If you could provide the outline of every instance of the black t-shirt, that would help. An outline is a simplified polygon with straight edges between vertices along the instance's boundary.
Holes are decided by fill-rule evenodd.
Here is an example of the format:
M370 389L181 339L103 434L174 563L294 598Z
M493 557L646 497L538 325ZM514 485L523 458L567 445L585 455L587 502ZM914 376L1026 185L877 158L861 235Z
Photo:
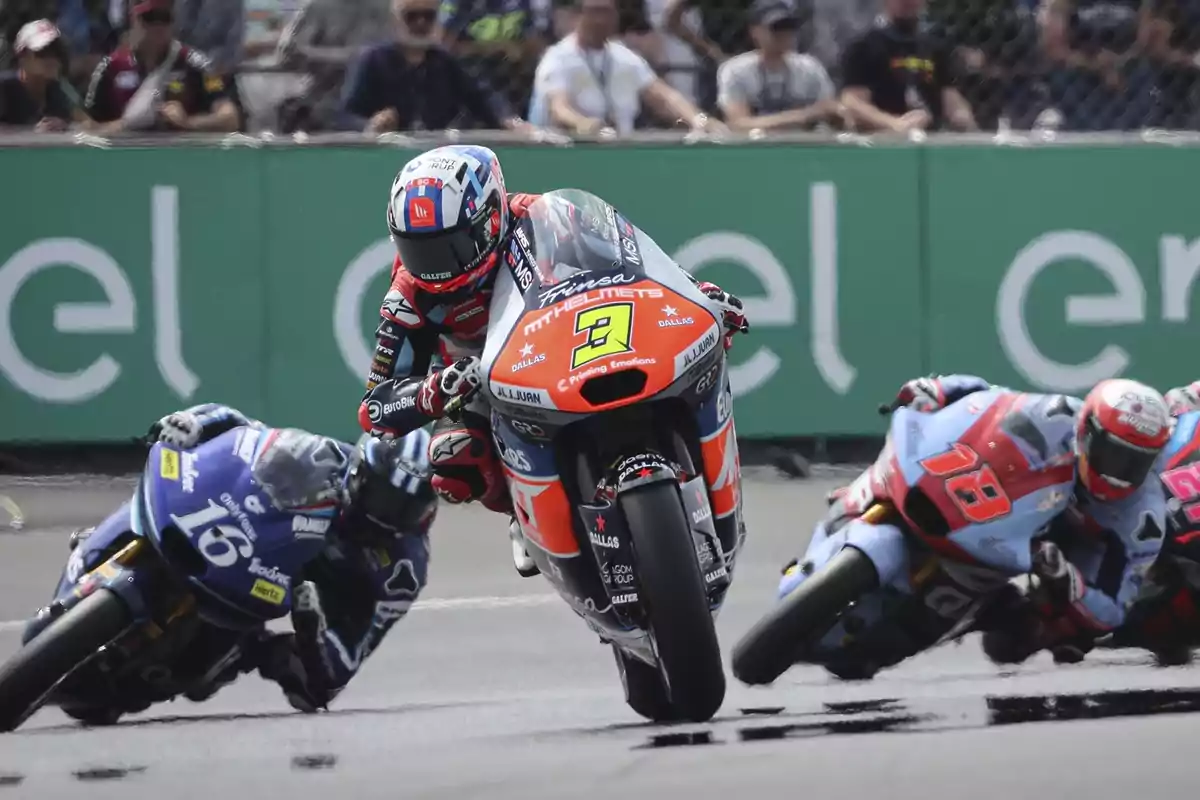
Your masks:
M897 116L924 108L933 118L932 128L940 128L943 122L942 91L952 85L950 47L924 30L912 35L902 35L886 23L878 23L849 44L843 56L843 83L846 88L859 87L870 90L872 103L882 111Z
M47 86L44 105L40 105L16 73L0 73L0 124L16 126L33 126L43 118L50 117L71 121L73 104L57 81Z

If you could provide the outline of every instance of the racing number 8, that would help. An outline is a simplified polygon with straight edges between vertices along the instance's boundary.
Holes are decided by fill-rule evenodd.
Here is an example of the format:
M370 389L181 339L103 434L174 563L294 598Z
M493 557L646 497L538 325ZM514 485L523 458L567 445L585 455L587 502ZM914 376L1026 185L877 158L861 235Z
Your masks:
M975 451L965 444L955 443L951 450L922 460L920 464L932 477L946 477L945 487L949 496L967 520L974 523L985 523L1009 514L1012 509L1012 504L993 469L987 464L980 466L981 459Z
M576 315L575 334L587 333L587 340L572 349L572 369L577 369L600 358L633 351L630 345L632 332L633 312L633 303L611 303L584 310Z

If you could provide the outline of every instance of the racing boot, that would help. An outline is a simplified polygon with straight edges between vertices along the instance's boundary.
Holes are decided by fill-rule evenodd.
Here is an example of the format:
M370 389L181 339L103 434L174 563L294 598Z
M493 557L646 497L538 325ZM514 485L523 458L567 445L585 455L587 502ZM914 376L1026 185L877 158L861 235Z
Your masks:
M525 538L515 516L511 518L509 531L514 565L518 573L523 577L532 577L540 574L540 570L529 554L525 542Z

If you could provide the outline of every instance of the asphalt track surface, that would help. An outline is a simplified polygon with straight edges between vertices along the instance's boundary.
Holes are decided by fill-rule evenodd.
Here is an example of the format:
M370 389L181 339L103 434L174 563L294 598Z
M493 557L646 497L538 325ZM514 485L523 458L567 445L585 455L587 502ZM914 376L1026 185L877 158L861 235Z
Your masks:
M1082 665L1057 667L1041 658L1005 675L982 657L975 639L928 653L867 683L841 684L817 669L795 668L772 687L751 689L732 680L722 711L711 724L645 725L623 702L612 656L539 578L521 579L512 568L502 521L479 509L446 509L436 530L429 590L328 713L308 717L292 711L274 686L249 676L202 705L179 699L105 729L83 730L55 709L43 710L19 731L0 738L0 796L47 798L87 791L90 797L255 798L492 798L725 797L738 792L781 792L800 797L921 797L1178 798L1196 785L1191 740L1199 729L1200 674L1189 668L1156 669L1141 652L1094 654ZM124 497L127 482L0 482L0 492L15 498L27 517L24 531L9 532L0 514L0 657L17 647L17 623L45 600L67 555L66 535L71 527L92 522ZM831 481L752 481L747 484L749 539L718 626L725 652L770 603L780 566L804 541Z

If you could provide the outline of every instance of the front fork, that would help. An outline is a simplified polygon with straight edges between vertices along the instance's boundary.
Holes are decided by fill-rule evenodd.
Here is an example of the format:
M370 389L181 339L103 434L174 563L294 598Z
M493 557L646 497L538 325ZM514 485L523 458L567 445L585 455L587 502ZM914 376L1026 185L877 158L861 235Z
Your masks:
M145 539L137 538L127 544L105 561L79 579L70 593L59 597L41 609L26 627L21 642L26 644L57 619L67 613L86 597L101 589L112 591L127 605L141 634L150 639L159 638L166 626L194 608L195 598L190 592L182 593L165 616L156 621L146 600L147 595L141 584L144 579L144 572L137 569L139 558L147 546Z

